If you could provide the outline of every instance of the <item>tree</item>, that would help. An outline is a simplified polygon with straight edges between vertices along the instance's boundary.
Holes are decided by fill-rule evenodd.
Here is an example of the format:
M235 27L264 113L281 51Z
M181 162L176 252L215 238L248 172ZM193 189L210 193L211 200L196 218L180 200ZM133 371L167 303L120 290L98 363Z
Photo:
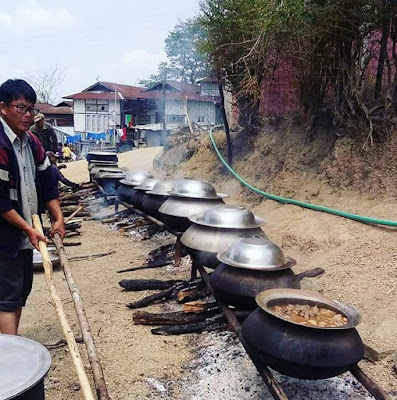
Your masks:
M37 96L39 102L52 104L56 101L57 95L56 88L62 83L66 76L65 70L61 68L57 65L47 70L39 71L35 73L31 74L26 74L26 79L32 86L36 92Z
M139 83L147 87L153 86L153 84L162 80L164 75L165 68L166 70L167 79L173 79L179 81L193 84L199 79L205 77L209 74L209 65L206 53L201 50L201 45L206 36L197 18L193 19L188 19L187 21L178 23L165 40L165 49L168 61L159 64L157 73L151 75L146 79L139 80Z
M197 18L189 19L184 22L179 22L164 41L166 45L165 50L170 63L170 68L180 81L193 84L199 79L208 75L209 65L206 56L200 49L201 42L205 37L205 32L199 23Z

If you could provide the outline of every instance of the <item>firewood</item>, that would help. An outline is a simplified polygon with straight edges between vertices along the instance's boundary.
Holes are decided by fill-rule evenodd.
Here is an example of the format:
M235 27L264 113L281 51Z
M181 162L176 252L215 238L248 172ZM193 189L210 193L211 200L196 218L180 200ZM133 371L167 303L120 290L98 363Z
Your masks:
M154 279L125 279L120 281L119 280L119 285L124 288L125 291L134 291L153 290L166 289L174 286L178 282L182 282L175 280L166 280L166 281Z
M117 273L121 273L140 270L144 269L157 268L158 268L166 266L171 264L174 262L171 260L166 260L158 262L141 266L133 267L121 270L118 270Z
M217 315L213 317L208 318L201 322L194 323L176 326L166 326L152 329L150 333L157 335L176 335L190 333L200 333L204 331L210 331L223 329L227 328L228 325L223 316L224 315Z
M205 285L203 281L201 281L194 285L190 285L185 288L184 288L177 293L177 299L179 302L183 302L190 301L190 300L183 301L186 299L190 297L191 295L200 291L205 287Z
M126 305L128 308L135 309L145 307L156 302L157 301L161 300L166 299L172 296L174 289L175 288L171 287L160 292L146 297L138 301L130 303Z
M195 323L204 321L214 314L221 313L219 309L218 312L214 312L196 315L197 314L187 314L182 311L181 312L159 313L150 313L138 311L133 314L133 321L135 325L183 325Z
M157 254L160 254L166 251L174 248L174 244L172 243L164 245L163 245L153 250L149 251L149 256L153 256Z
M70 257L69 260L70 261L77 261L95 258L102 257L112 254L113 254L117 251L114 250L111 250L111 251L99 253L94 253L86 255Z
M184 312L187 313L193 313L198 314L217 309L219 309L219 307L216 302L195 301L191 301L193 302L188 302L184 303Z

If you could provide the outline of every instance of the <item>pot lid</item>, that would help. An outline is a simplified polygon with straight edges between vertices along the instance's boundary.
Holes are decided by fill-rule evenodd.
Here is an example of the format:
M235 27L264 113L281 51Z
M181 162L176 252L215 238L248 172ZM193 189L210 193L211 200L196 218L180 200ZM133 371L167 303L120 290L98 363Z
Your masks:
M125 179L121 180L120 183L130 186L139 186L145 179L149 178L153 178L153 177L149 172L141 170L136 170L138 171L127 171L125 178Z
M263 271L275 271L290 268L290 264L279 247L269 240L264 238L247 238L238 241L230 246L230 247L226 252L220 253L217 256L218 260L229 266L245 269Z
M256 228L264 225L265 221L263 218L257 217L249 210L243 206L223 205L218 205L220 206L213 207L201 213L189 216L189 220L197 224L218 228L241 229L247 229Z
M114 171L110 172L107 172L102 175L102 178L106 179L107 178L123 178L125 177L125 173L121 171Z
M161 196L170 196L170 191L172 191L175 183L174 181L166 180L159 180L154 186L152 190L146 192L147 194Z
M197 180L189 179L182 179L175 182L173 189L168 193L173 196L203 199L219 199L227 197L229 195L221 193L217 193L214 187L209 182Z
M357 310L350 306L324 296L317 292L307 290L283 288L279 288L277 289L270 289L259 293L255 299L257 304L262 310L275 317L292 324L311 329L320 329L333 330L350 329L356 327L361 321L361 315ZM289 304L299 304L304 305L317 306L333 310L347 318L347 323L342 326L322 326L304 325L282 317L272 310L272 307L279 305L286 305Z
M98 166L103 165L112 165L117 166L119 162L111 161L100 160L93 159L89 160L90 165L91 164L94 164Z
M116 152L104 151L91 151L87 153L87 155L104 156L117 156L117 154Z
M38 383L45 375L48 371L51 364L51 357L49 351L42 345L30 339L15 335L0 334L0 399L10 399L28 390Z
M135 189L139 190L148 191L153 189L158 180L154 178L148 178L144 180L143 180L140 185L135 187Z

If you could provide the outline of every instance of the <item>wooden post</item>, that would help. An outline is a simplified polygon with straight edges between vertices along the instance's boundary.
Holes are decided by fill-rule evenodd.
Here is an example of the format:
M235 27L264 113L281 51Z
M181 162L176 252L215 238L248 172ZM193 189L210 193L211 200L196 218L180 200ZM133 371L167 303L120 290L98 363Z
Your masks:
M110 400L107 390L106 384L102 368L91 331L86 315L83 303L77 286L72 275L71 270L68 263L68 259L63 245L61 236L57 233L53 236L53 241L57 250L60 261L70 292L72 296L81 331L86 348L92 371L97 395L99 400Z
M59 318L61 325L72 359L85 399L90 400L94 400L94 397L78 350L76 341L72 330L70 326L65 313L53 279L53 272L52 265L46 243L40 240L39 245L40 252L43 260L43 265L47 284ZM38 214L33 214L32 219L34 228L43 234L43 231Z
M221 103L221 111L224 124L227 142L227 157L229 166L232 166L233 160L233 147L230 135L230 130L226 115L225 104L224 96L223 87L221 80L219 80L218 87Z

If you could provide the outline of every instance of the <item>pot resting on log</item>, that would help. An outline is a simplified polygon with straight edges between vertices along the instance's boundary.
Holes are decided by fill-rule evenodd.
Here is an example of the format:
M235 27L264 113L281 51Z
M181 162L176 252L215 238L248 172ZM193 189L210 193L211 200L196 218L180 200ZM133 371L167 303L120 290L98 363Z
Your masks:
M266 235L260 227L264 224L264 220L253 215L251 211L241 206L221 205L209 209L199 214L193 215L188 219L194 224L181 236L181 242L184 246L194 261L209 268L216 268L220 263L217 257L218 253L225 252L234 243L242 239L267 239Z
M222 263L217 266L210 279L210 282L216 294L224 303L240 308L254 310L257 306L255 299L256 295L264 290L276 288L293 288L300 289L300 281L306 277L314 277L324 273L323 269L317 268L295 275L291 268L295 264L294 260L285 257L281 249L269 240L260 238L262 239L244 239L234 243L226 252L218 254L217 258Z
M303 379L323 379L335 376L347 371L356 365L364 355L364 347L361 339L355 327L360 323L360 316L356 310L351 307L330 299L315 292L293 289L271 289L260 293L257 297L257 302L260 307L250 314L242 326L242 334L247 343L257 351L265 365L285 375ZM271 306L287 304L305 304L327 308L337 312L347 318L347 323L339 327L306 326L286 320L272 312Z

